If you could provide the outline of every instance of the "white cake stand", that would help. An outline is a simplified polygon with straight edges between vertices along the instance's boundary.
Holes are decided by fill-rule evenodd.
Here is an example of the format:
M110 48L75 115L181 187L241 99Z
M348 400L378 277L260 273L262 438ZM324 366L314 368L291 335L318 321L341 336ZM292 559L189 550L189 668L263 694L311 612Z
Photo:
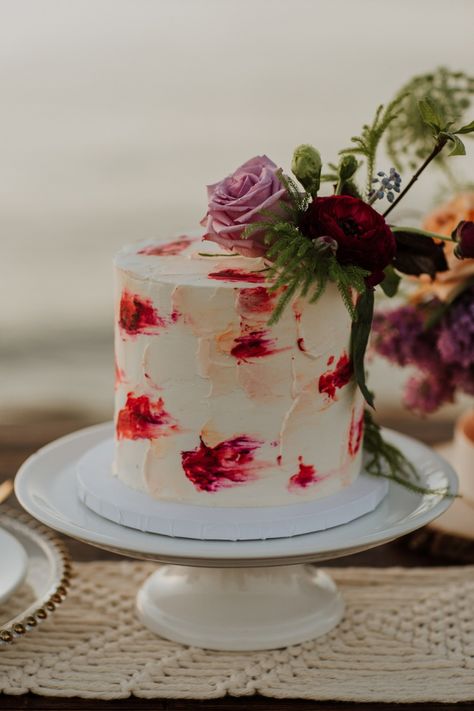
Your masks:
M98 425L62 438L44 447L23 464L16 478L15 491L22 506L33 516L51 528L95 546L133 557L165 563L144 582L137 595L137 612L144 624L155 633L179 642L210 649L234 651L272 649L302 642L326 633L340 621L345 610L342 598L330 576L305 564L343 556L380 545L423 526L444 512L452 500L435 495L420 495L391 483L386 497L374 511L349 523L324 531L286 538L248 541L209 541L177 538L134 530L100 517L80 502L76 490L76 461L90 448L102 441L110 426ZM386 430L385 436L405 452L419 470L422 484L433 489L449 488L452 493L457 492L457 480L453 469L436 453L408 437Z

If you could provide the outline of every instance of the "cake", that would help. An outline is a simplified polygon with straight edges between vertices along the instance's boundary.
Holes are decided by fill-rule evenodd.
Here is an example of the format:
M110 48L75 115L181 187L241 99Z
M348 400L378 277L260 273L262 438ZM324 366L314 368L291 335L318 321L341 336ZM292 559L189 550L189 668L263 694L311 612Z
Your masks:
M315 304L300 295L293 298L276 324L267 325L280 291L271 291L263 256L245 257L204 241L195 233L164 242L149 242L125 246L116 257L115 332L116 381L115 400L115 449L113 473L125 485L159 501L209 507L266 507L308 502L332 495L354 482L361 468L364 401L354 379L350 356L351 319L335 284L330 283Z

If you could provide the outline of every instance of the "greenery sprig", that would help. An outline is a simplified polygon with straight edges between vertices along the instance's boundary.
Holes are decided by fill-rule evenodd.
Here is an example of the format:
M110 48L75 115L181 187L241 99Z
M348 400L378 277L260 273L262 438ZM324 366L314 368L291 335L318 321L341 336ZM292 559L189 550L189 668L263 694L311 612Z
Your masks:
M330 248L326 249L300 232L296 225L283 220L268 220L250 225L244 231L244 236L249 236L257 230L265 230L265 242L268 246L266 257L272 264L267 268L266 274L271 283L269 290L274 292L284 288L271 315L269 325L276 323L289 302L296 295L307 297L310 303L316 302L324 291L329 280L336 284L345 305L353 320L357 319L357 310L354 304L353 290L360 295L366 291L365 278L370 272L354 265L340 265ZM303 199L294 196L294 209L300 210L304 202L296 202ZM294 181L285 176L288 186Z
M452 71L444 67L440 67L431 72L416 76L403 86L393 99L393 103L397 108L397 115L387 128L386 137L386 148L392 164L400 171L406 168L414 171L420 162L429 154L432 148L432 134L430 129L419 110L419 102L427 97L436 102L439 114L443 122L458 121L464 116L471 105L474 92L474 77L458 71ZM445 155L439 154L434 162L445 171L452 182L457 183L453 178Z
M422 486L420 477L415 467L398 448L385 440L380 427L374 420L370 412L365 409L364 418L364 437L363 444L367 459L364 469L371 475L384 477L404 486L415 493L436 495L446 497L454 497L447 488L433 489Z
M431 131L432 139L434 143L429 154L418 168L408 183L395 200L384 213L384 217L388 215L404 197L430 163L440 155L446 145L450 144L451 148L448 156L465 155L465 146L459 135L469 134L474 132L474 120L467 124L456 129L454 121L446 121L441 108L435 100L427 96L426 98L418 102L418 107L421 118L426 127Z
M365 196L369 198L372 188L375 171L377 149L384 134L390 124L397 116L398 102L392 102L385 107L381 104L377 109L374 118L371 124L365 124L362 128L360 136L353 136L350 141L356 145L341 150L340 154L345 155L360 156L366 160L367 175L366 179Z

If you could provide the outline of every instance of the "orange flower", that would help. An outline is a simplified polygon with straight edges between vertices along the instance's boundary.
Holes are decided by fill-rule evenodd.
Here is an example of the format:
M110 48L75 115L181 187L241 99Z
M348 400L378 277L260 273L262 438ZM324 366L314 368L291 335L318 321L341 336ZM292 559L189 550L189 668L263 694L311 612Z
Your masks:
M457 195L450 201L442 205L427 216L424 221L423 226L425 230L437 233L449 237L461 220L474 221L474 192L465 192Z
M454 255L454 243L447 242L445 246L445 253L450 269L445 272L438 273L433 281L426 275L421 275L419 279L421 286L412 296L412 301L418 302L430 297L436 297L443 301L449 300L455 293L461 284L470 277L474 277L474 259L459 260ZM425 230L445 236L450 236L452 232L462 220L474 221L474 192L464 192L457 195L450 201L442 205L427 216L424 221L423 226Z

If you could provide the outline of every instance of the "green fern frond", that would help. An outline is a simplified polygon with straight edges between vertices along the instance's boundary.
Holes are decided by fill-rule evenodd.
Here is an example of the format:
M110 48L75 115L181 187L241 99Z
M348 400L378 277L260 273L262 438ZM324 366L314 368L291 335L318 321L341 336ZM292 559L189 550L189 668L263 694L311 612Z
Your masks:
M284 174L281 168L276 174L278 178L285 188L289 197L289 206L294 218L294 222L297 222L299 215L307 209L310 197L308 193L299 187L297 183L289 176Z
M447 488L433 489L422 486L419 474L414 466L398 448L385 440L380 427L373 419L369 410L364 411L364 436L363 445L367 460L365 464L365 470L372 475L387 478L401 485L415 493L435 495L445 497L452 498L453 494Z
M374 118L371 124L365 124L362 128L361 135L352 137L351 140L355 145L342 150L340 154L359 155L366 159L367 174L366 183L366 196L368 197L371 190L375 169L375 163L377 150L382 137L390 124L395 120L399 106L399 101L393 101L385 107L381 105L377 108Z

